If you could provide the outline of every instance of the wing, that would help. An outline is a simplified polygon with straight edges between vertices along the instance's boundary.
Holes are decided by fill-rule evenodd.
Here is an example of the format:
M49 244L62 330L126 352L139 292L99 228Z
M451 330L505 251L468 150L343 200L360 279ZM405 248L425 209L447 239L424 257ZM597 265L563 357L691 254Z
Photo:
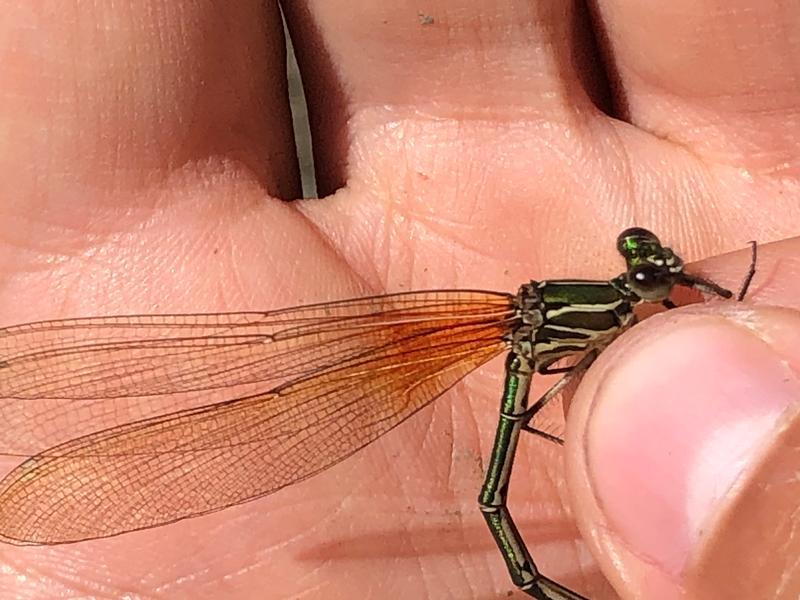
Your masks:
M328 468L387 432L448 389L467 373L504 350L508 324L500 320L460 322L441 327L443 318L389 342L382 334L360 338L368 350L320 372L314 372L262 394L181 411L97 432L56 446L25 461L0 482L0 539L14 544L55 544L116 535L214 511L268 494ZM300 363L315 364L327 347L307 347Z
M19 399L61 398L66 399L97 399L168 394L221 388L248 383L267 383L296 377L309 370L308 355L315 354L314 369L321 370L405 336L466 321L501 320L511 315L511 295L481 291L445 290L396 294L318 304L268 312L106 317L48 321L0 329L0 397Z
M390 348L403 340L462 325L507 322L513 317L512 296L491 292L451 290L407 293L327 303L267 312L111 317L50 321L0 329L0 414L5 425L0 433L0 447L7 453L30 455L63 441L106 428L227 399L253 395L301 377L307 377Z

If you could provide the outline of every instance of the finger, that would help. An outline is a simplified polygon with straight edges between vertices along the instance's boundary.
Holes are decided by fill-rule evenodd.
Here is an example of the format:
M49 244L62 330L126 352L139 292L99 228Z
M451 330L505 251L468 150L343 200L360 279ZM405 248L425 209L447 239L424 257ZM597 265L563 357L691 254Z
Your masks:
M287 205L263 201L268 193L291 198L298 192L290 119L285 94L284 38L276 4L256 2L235 3L222 11L217 3L207 2L76 3L72 9L34 11L24 2L8 6L0 23L3 55L0 65L0 309L5 323L72 315L138 311L223 310L283 305L331 297L319 281L303 286L309 272L319 268L321 281L332 288L342 270L315 231ZM324 259L298 264L300 253Z
M800 4L783 0L717 2L713 0L666 2L615 1L603 0L598 3L598 13L621 86L619 90L629 118L638 125L663 137L688 146L716 161L748 165L755 170L797 175L798 169L796 145L800 122L797 118L800 103L800 88L796 83L796 67L800 54Z
M425 4L424 12L409 3L309 0L286 3L285 10L306 85L321 195L330 192L349 180L352 184L384 172L404 177L407 171L424 173L426 177L407 180L407 186L424 185L427 178L448 176L453 165L430 162L446 148L459 148L463 164L474 158L475 146L505 143L507 157L513 153L514 145L538 139L541 146L558 139L566 120L591 107L590 98L598 93L598 83L579 77L593 58L582 13L572 4L554 0L533 3L511 0L493 4L488 11L486 3L439 0ZM554 119L561 122L554 130L542 126ZM463 173L456 172L449 175L455 182ZM507 127L511 121L519 122L519 129ZM385 185L368 179L368 184Z
M197 2L139 2L126 7L115 3L61 3L58 10L32 10L26 2L6 6L0 26L4 47L0 70L0 195L5 225L31 202L39 210L53 211L55 219L79 221L100 204L143 206L143 192L167 183L209 181L213 184L230 177L249 178L275 195L292 198L298 190L290 122L286 98L282 26L276 4L240 1L221 11L214 1Z
M623 598L796 598L800 588L800 572L796 563L800 542L794 532L800 523L796 507L800 484L800 390L800 305L797 301L800 238L763 248L752 303L721 302L668 313L642 323L602 355L577 394L568 434L577 449L570 459L570 483L577 496L576 515L607 576Z

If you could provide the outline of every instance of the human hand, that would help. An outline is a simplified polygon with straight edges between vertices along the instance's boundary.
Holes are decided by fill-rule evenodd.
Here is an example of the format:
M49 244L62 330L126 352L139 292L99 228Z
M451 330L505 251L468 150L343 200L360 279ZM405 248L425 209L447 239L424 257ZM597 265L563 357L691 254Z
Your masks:
M589 371L571 404L567 462L573 496L572 506L586 539L607 576L624 598L796 598L800 589L800 574L793 559L799 554L796 536L800 456L800 358L796 342L800 333L800 303L797 298L800 269L800 237L759 248L758 280L744 303L712 303L664 313L642 323L607 349ZM740 252L703 262L709 272L718 273L733 269Z
M428 25L415 4L293 2L286 8L309 90L320 189L336 196L289 205L273 199L299 196L283 77L281 25L275 7L238 3L223 12L215 3L138 4L123 12L114 4L37 11L23 4L5 10L0 115L0 313L3 325L45 318L102 314L268 309L365 293L436 287L473 287L513 291L524 280L564 277L606 278L622 270L613 242L619 230L631 224L647 226L689 260L798 235L797 111L795 10L773 2L718 9L711 3L599 5L597 17L602 17L625 101L615 121L596 108L609 106L584 16L558 1L483 6L439 2L426 6ZM340 466L277 495L200 519L107 540L59 548L2 548L7 566L0 589L29 597L66 595L199 597L493 597L512 588L474 503L497 414L500 365L493 365L471 376L435 405ZM560 450L525 439L513 478L512 509L543 571L593 598L614 598L607 576L630 598L642 584L636 548L620 551L621 564L600 553L601 573L566 513ZM752 300L797 308L789 287L774 293L778 272L796 280L793 241L760 268ZM579 483L571 488L591 549L609 551L611 535L593 537L591 503ZM573 432L581 431L582 400L614 354L603 356L576 400ZM567 447L573 482L586 450L576 432ZM747 254L716 265L734 288ZM6 448L38 425L32 420L3 428ZM66 421L61 438L75 436L75 424Z

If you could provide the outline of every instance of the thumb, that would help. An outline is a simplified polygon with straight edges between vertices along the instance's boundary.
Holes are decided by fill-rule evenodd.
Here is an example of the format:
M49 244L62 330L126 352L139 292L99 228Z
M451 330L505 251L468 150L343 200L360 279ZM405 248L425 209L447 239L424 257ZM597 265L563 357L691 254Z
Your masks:
M716 303L661 314L636 326L603 354L584 379L570 410L568 471L579 526L610 581L623 598L673 599L785 598L794 600L800 596L800 509L800 312L797 308L798 288L781 307L762 306L762 301L780 302L776 296L787 292L785 281L800 282L798 239L781 244L795 247L787 260L759 261L759 271L782 283L777 286L756 283L756 304Z

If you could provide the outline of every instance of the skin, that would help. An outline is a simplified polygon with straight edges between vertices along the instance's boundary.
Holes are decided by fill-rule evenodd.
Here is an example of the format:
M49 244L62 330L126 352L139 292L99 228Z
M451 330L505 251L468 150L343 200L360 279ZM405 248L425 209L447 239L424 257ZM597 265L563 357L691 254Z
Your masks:
M749 308L719 304L653 319L616 342L590 371L572 403L566 452L531 438L522 444L513 482L513 512L543 571L593 598L731 598L725 585L760 585L751 597L797 597L795 511L779 509L796 496L798 373L797 340L800 213L800 89L795 66L800 58L800 6L786 1L597 2L589 15L565 2L426 2L422 16L417 2L293 1L286 11L308 92L321 200L284 203L300 196L283 72L281 23L275 5L199 2L5 3L0 32L0 325L61 317L109 314L267 309L388 291L459 287L513 290L525 279L614 276L623 266L613 246L617 232L633 224L650 228L688 261L725 254L755 239L765 245ZM501 362L481 369L421 413L340 466L271 497L208 516L108 540L51 548L0 547L0 595L5 597L280 598L324 597L499 598L513 588L474 503L496 421ZM622 391L647 389L643 372L613 366L646 359L653 340L664 357L696 346L691 333L718 346L669 370L672 381L690 383L708 356L729 370L713 384L758 363L780 382L748 383L773 409L764 420L756 403L730 408L764 425L755 434L742 418L750 448L732 473L726 452L713 453L691 522L679 508L690 495L666 494L655 467L603 439L637 444L658 438L684 458L667 466L671 481L688 482L706 429L694 425L685 447L668 417L637 434L648 412L630 411ZM695 265L695 270L735 289L747 266L747 251ZM4 426L0 439L5 447L18 447L26 432ZM692 425L727 415L724 401L718 410L689 417ZM66 421L60 440L93 425ZM772 534L742 538L754 522ZM643 401L660 407L666 387ZM661 535L654 521L685 536ZM600 51L590 43L589 25L598 33ZM745 574L759 560L759 582ZM711 385L703 397L729 395Z

